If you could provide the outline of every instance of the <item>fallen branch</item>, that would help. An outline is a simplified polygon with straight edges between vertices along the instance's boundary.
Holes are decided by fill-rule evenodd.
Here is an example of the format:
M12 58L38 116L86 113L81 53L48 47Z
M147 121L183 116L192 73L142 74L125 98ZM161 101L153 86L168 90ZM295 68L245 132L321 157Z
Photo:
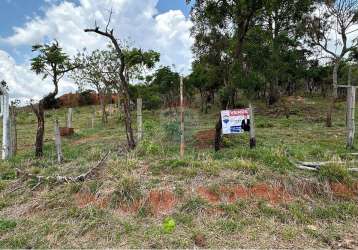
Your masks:
M35 187L37 187L42 183L46 181L47 182L54 182L58 184L73 182L82 182L86 180L88 178L94 175L98 169L99 168L105 163L110 153L110 151L105 154L105 155L97 164L88 171L85 173L81 175L72 177L66 176L47 176L35 175L21 170L17 168L16 167L16 171L17 177L23 177L26 179L37 179L38 183Z
M298 162L298 164L293 164L297 167L296 168L304 170L319 171L319 170L321 166L325 166L333 163L334 162ZM353 172L358 172L358 168L347 168L348 171ZM342 164L344 163L342 162L336 162L334 163Z

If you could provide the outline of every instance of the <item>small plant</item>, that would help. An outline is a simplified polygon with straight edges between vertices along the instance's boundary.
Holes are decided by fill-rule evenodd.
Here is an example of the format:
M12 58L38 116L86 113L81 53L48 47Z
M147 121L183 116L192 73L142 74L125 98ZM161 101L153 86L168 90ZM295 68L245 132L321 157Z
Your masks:
M116 208L118 204L124 204L128 205L132 204L142 198L142 193L140 189L139 190L140 185L139 181L133 177L123 177L125 178L121 179L112 195L111 203L112 207Z
M190 213L197 213L202 212L209 207L209 205L206 201L199 197L195 197L189 200L184 204L183 205L180 210L183 212Z
M7 231L7 230L15 228L17 224L16 222L12 220L2 219L0 217L0 232L3 231Z
M179 141L181 133L180 128L180 123L178 121L174 120L175 121L171 121L165 124L164 125L164 131L167 139L172 140Z
M170 217L169 217L165 219L163 223L163 229L164 233L168 233L167 234L174 232L175 228L176 228L176 224L174 219Z
M333 182L338 182L348 184L350 184L352 180L347 169L343 166L336 164L332 164L330 165L322 166L319 171L318 173L321 180L327 180Z
M219 226L220 230L226 233L234 233L238 231L241 231L244 227L244 225L239 222L241 221L230 219L222 219L218 221L217 224Z
M152 141L148 140L150 139L146 139L142 141L141 142L138 146L138 147L137 151L140 156L153 155L157 155L162 153L161 147L156 143Z

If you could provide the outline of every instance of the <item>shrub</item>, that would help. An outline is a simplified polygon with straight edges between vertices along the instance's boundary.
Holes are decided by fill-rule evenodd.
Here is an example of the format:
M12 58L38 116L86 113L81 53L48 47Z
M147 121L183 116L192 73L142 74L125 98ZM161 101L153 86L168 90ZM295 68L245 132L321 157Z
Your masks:
M352 180L346 167L336 164L329 164L331 165L322 166L318 172L320 180L327 180L333 182L339 182L347 184L350 184Z
M3 231L7 231L7 230L15 228L17 224L16 222L12 220L2 219L0 217L0 232Z
M210 207L209 206L208 202L199 197L196 197L192 198L182 205L181 209L179 209L183 212L190 213L196 213L203 212L206 208Z
M138 180L133 177L123 177L117 185L115 190L112 195L111 202L111 206L115 208L116 208L118 204L133 204L133 202L137 201L142 198L142 193L140 189L140 184Z

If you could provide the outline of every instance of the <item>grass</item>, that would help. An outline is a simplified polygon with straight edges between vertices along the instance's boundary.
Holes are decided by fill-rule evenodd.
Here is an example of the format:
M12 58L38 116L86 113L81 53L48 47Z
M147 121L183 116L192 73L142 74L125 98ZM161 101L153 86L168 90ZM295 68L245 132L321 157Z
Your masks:
M201 114L195 109L187 109L186 114L186 151L184 159L179 157L178 124L170 112L156 111L144 111L144 138L135 150L126 154L119 153L119 147L125 140L123 124L117 115L110 117L108 124L102 125L98 114L95 128L91 128L89 123L93 107L74 108L74 124L76 135L62 139L64 163L60 164L56 162L53 134L53 120L56 115L64 125L66 120L66 110L47 111L44 156L41 160L33 157L33 143L36 131L34 114L22 110L18 117L19 150L16 157L0 164L0 248L194 248L196 235L204 235L206 248L319 248L327 248L341 239L357 238L358 208L356 201L346 197L341 198L323 190L330 184L338 182L353 190L357 182L357 176L347 171L347 166L334 164L322 167L318 172L308 172L296 169L291 160L309 161L354 160L345 146L344 110L342 105L337 107L334 116L334 127L324 128L325 99L309 99L306 104L298 103L291 111L288 119L273 108L268 110L263 103L256 103L257 147L253 149L248 148L248 134L224 138L224 149L214 153L211 147L197 148L195 135L198 131L212 129L217 118L216 109L208 114ZM32 191L37 182L32 181L23 182L16 177L15 167L36 174L45 176L62 175L76 176L89 170L108 150L112 151L106 165L102 167L98 174L85 182L60 185L44 183ZM240 196L234 201L229 201L236 191L229 189L224 193L225 188L238 186L252 190L263 184L271 187L280 187L292 195L289 201L271 201L263 196L248 194L247 198ZM154 190L165 190L173 196L160 196L154 205L164 212L157 214L152 211L153 204L148 201L148 193ZM218 202L211 202L198 191L198 187L205 187L210 194L220 198ZM309 194L320 189L319 195Z

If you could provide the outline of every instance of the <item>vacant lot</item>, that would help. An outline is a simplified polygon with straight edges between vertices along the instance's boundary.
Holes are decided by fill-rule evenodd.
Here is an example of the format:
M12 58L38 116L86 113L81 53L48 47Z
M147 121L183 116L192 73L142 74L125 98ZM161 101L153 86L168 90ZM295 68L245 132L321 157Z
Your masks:
M75 135L63 139L64 162L57 165L53 136L53 122L56 116L64 126L66 110L48 111L46 117L46 137L45 155L43 159L35 159L32 154L36 128L35 116L25 110L18 115L19 152L10 162L0 162L0 248L82 248L105 247L153 248L228 247L295 248L306 247L358 247L358 182L357 175L348 172L347 168L356 164L355 156L345 148L345 103L338 103L334 115L334 127L324 128L326 100L291 98L284 103L269 109L263 103L256 103L257 149L248 149L248 134L224 138L222 151L214 153L211 143L218 111L212 110L207 114L202 114L195 109L188 109L186 115L186 153L184 159L179 159L179 134L178 117L173 110L144 111L144 138L133 152L126 152L123 123L118 111L111 116L107 125L101 125L99 113L94 129L90 127L93 107L74 108L74 119ZM82 182L59 184L47 179L40 183L34 178L17 178L15 168L35 175L48 176L77 176L89 170L110 150L109 156L92 177ZM333 161L316 172L296 169L295 161Z

